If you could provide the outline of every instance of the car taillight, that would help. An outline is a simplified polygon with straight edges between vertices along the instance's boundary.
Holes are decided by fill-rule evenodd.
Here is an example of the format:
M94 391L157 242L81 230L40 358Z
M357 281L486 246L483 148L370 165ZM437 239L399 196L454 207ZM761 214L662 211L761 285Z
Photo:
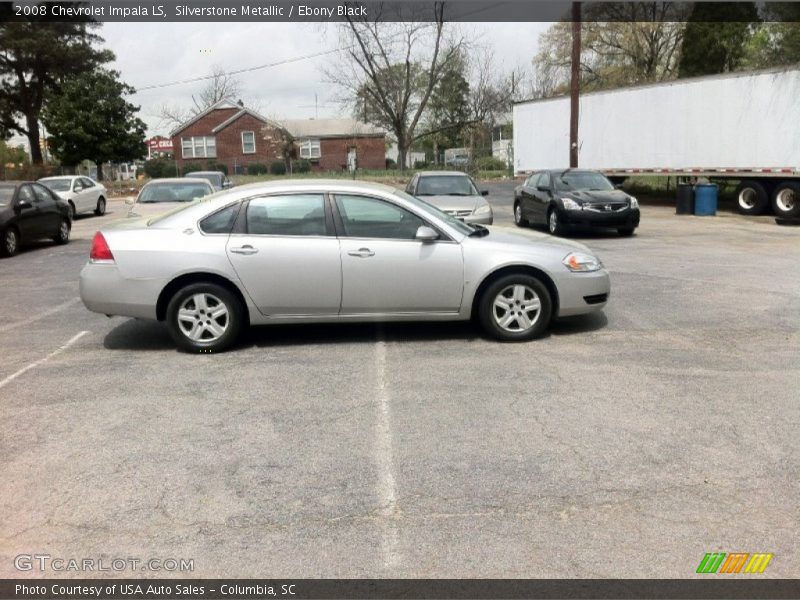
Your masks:
M90 262L113 263L115 259L104 236L98 231L93 238L90 254Z

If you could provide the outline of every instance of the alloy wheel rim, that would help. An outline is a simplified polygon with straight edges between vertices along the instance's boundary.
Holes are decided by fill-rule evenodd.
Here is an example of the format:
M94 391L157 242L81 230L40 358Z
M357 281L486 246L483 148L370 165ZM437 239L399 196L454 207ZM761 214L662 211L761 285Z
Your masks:
M794 209L795 203L795 195L793 190L789 189L784 189L777 195L776 202L779 209L783 212L788 212Z
M105 202L104 200L100 200L98 205L99 211L102 215L105 211Z
M230 321L228 308L221 299L210 293L197 293L185 299L179 308L177 319L180 330L189 339L196 342L214 342L220 339L227 331Z
M522 206L518 205L515 208L514 217L515 215L515 220L517 223L521 222L521 216L522 218L521 211L521 207Z
M66 222L62 222L59 229L59 233L60 239L64 241L68 240L69 234L69 226Z
M498 293L493 302L492 311L493 318L498 326L505 331L513 333L523 333L535 326L541 314L541 301L538 295L531 287L521 284L513 284L505 288Z
M17 245L16 235L11 231L8 231L5 236L5 241L6 249L9 254L13 254L16 251Z
M549 222L549 227L552 234L556 231L558 224L556 211L552 211L550 215Z

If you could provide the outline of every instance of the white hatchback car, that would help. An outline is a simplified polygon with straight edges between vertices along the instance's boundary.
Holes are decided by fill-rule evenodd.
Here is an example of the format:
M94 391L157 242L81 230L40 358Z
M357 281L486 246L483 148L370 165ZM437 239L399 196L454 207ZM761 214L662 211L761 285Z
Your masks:
M69 204L72 218L81 213L93 212L99 216L106 213L107 189L101 184L85 176L59 176L39 179L38 181L55 193Z

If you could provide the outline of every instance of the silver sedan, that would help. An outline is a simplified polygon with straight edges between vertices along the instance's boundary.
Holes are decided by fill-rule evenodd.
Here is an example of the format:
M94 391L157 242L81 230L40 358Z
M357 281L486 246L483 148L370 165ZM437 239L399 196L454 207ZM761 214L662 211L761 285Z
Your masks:
M80 295L87 308L98 313L164 321L179 348L194 352L213 352L228 348L247 324L386 321L455 321L476 318L490 336L503 341L524 341L540 336L555 317L587 313L604 308L610 291L609 275L598 258L581 244L540 234L540 238L525 237L463 222L403 192L387 186L359 182L308 180L251 184L222 192L151 219L130 219L110 225L95 234L89 260L80 275Z

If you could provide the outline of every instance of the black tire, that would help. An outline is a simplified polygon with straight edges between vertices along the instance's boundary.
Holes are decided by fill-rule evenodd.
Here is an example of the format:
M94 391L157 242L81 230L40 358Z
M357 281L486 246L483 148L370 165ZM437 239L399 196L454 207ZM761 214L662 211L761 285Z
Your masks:
M2 239L2 243L0 243L0 256L7 257L15 256L19 252L20 244L20 237L18 231L13 227L9 227L3 232Z
M244 325L245 310L238 298L226 288L210 283L197 283L188 285L178 291L169 302L166 314L166 323L170 334L178 347L186 352L199 353L221 352L231 346L237 339ZM195 330L194 325L190 328L188 324L194 322L189 318L178 319L178 313L183 308L190 312L196 312L194 318L203 329L197 331L197 337L193 340L183 328ZM227 311L226 315L214 318L211 311L222 304ZM208 327L213 321L222 332L218 335ZM204 296L205 308L194 301L197 296Z
M68 201L69 211L69 217L70 221L74 221L76 217L77 213L76 208L72 201Z
M624 237L629 237L633 235L635 230L635 227L622 227L617 229L619 236Z
M70 221L66 219L62 218L59 223L59 227L57 232L52 238L54 242L61 245L66 244L69 242L71 228Z
M769 195L765 186L758 181L746 180L742 180L736 189L735 194L738 209L741 214L748 215L759 215L764 213L769 205Z
M552 299L546 286L536 277L525 274L511 274L500 278L487 287L481 296L478 309L480 323L487 334L501 341L513 342L530 340L542 335L550 323L552 312ZM527 305L528 311L524 302L533 302L534 294L538 298L539 306L535 314L531 304ZM514 296L515 286L522 286L526 292L521 298ZM510 307L497 306L496 301L501 297L507 301ZM523 314L532 322L527 328L523 321L517 320ZM507 327L501 326L502 318L511 319Z
M776 218L783 219L791 219L800 217L800 183L792 182L784 182L777 186L774 191L772 197L772 208Z
M515 201L514 208L514 221L517 226L521 227L525 227L529 225L529 221L522 216L522 210L521 203Z
M560 217L558 209L553 207L548 211L547 222L548 230L552 236L563 236L567 233L568 229L566 225L564 225Z
M106 199L101 195L98 199L96 208L94 212L96 216L101 216L105 214L106 210Z

